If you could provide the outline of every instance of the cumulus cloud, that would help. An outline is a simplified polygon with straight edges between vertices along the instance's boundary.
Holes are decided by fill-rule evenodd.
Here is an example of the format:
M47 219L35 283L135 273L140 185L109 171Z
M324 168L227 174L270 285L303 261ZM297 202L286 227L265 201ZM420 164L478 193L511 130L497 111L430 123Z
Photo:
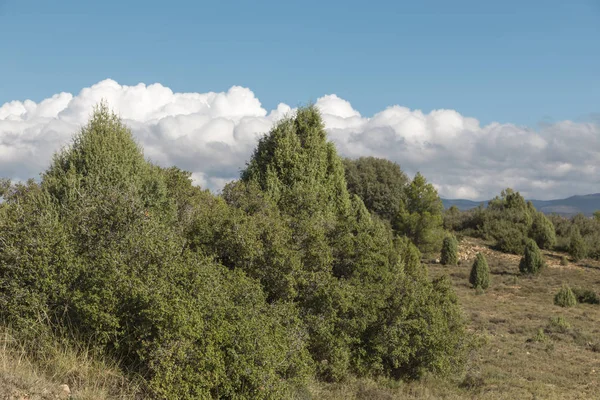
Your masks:
M481 200L494 196L508 186L520 191L527 197L545 199L600 191L600 124L565 121L543 126L536 130L512 124L493 123L483 126L477 119L463 116L454 110L435 110L428 113L394 105L370 117L363 116L347 101L331 93L318 99L315 105L320 109L330 138L344 157L370 156L384 157L399 163L410 176L420 170L444 197ZM289 105L281 104L272 111L266 111L250 89L234 86L224 93L176 93L161 84L126 86L111 80L104 80L74 95L62 92L38 103L29 100L8 102L0 107L0 176L21 180L38 176L48 165L54 152L69 144L71 136L87 122L94 106L104 99L123 118L143 146L147 157L158 164L165 166L176 165L191 172L195 183L216 190L237 177L251 155L259 137L268 131L279 119L294 111Z

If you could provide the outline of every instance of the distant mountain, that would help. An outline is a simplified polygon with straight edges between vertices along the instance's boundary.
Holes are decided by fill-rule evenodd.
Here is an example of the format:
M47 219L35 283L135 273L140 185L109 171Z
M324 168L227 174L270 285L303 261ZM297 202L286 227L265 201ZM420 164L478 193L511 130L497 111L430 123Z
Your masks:
M556 213L565 216L572 216L578 213L582 213L590 217L596 210L600 210L600 193L586 195L574 196L565 199L547 200L531 200L536 209L546 214ZM489 201L474 201L462 199L442 199L443 204L446 209L454 205L460 210L464 211L478 207L481 203L485 208Z

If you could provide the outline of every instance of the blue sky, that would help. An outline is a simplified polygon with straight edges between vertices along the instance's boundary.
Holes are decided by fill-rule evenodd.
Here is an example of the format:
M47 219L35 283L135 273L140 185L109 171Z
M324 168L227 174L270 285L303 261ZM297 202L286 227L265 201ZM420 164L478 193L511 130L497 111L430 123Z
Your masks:
M235 84L250 88L269 111L281 101L294 106L333 92L351 103L364 117L396 104L426 111L442 108L453 109L465 116L477 118L484 124L495 121L536 127L539 123L569 119L581 121L600 111L600 0L544 1L367 1L209 1L68 1L0 0L0 102L29 99L39 101L61 91L74 93L108 77L126 85L159 82L177 92L223 91Z

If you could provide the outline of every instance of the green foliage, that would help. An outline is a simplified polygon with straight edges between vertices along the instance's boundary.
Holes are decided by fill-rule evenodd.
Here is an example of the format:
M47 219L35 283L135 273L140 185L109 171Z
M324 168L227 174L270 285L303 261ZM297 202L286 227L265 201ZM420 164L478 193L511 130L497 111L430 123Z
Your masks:
M462 319L458 317L452 321L433 317L430 312L458 315L457 305L449 299L453 296L451 290L439 291L438 297L430 295L434 284L428 281L426 271L421 265L419 252L408 240L396 239L384 223L372 217L361 199L348 193L343 167L333 145L327 141L319 113L313 106L299 109L296 117L283 120L260 142L242 177L242 181L225 190L225 197L232 206L243 207L250 202L245 191L238 188L256 186L267 202L276 206L280 214L277 218L283 222L279 236L287 238L285 247L295 251L286 253L285 260L298 260L299 268L289 275L297 294L291 297L300 309L309 333L309 348L317 366L318 377L332 381L344 379L349 373L371 376L377 375L416 376L427 370L441 372L448 371L444 363L462 365L462 340L454 333L462 330ZM353 185L361 185L372 179L385 183L389 172L393 179L400 179L399 169L373 160L363 160L354 172L365 173L354 181ZM402 340L394 345L393 351L404 354L391 360L388 352L393 350L380 336L397 324L407 324L406 317L414 321L414 329L406 332ZM434 204L438 196L420 201L415 187L409 201L413 215L437 209L440 217L441 209ZM424 345L416 345L415 339L425 334L433 341L445 336L448 345L438 346L435 354L428 353ZM372 205L384 200L380 189L368 193ZM374 165L385 165L372 174L364 171ZM415 185L424 185L422 178L418 178ZM404 309L411 314L396 314Z
M550 333L557 332L562 333L566 333L570 328L571 330L571 324L562 316L558 316L554 317L551 317L547 326L546 330Z
M445 236L442 246L441 256L440 261L442 265L456 265L458 262L458 243L456 239L453 235Z
M583 246L577 236L575 239L576 244L575 248L579 254L580 258L589 257L600 261L600 220L596 218L589 218L580 213L571 218L567 218L551 214L550 218L555 226L556 230L557 242L556 248L563 251L569 251L573 233L576 236L575 230L578 230L583 242Z
M486 234L496 241L496 246L500 251L517 254L523 254L526 239L532 225L533 220L532 215L535 211L531 203L527 203L519 193L509 188L502 191L501 196L497 197L490 201L486 212L486 216L483 228Z
M530 227L529 237L533 239L541 249L551 249L556 243L556 237L554 225L552 223L542 212L535 212L533 218L531 229Z
M372 157L362 157L355 160L344 159L345 175L349 192L360 197L368 210L376 214L385 220L390 221L397 215L400 209L400 204L405 199L404 191L409 181L405 173L401 170L399 165L391 161L384 159Z
M560 265L563 266L567 266L569 264L568 260L566 256L562 256L561 258Z
M443 216L443 226L445 230L451 231L455 231L461 229L461 213L459 209L454 205L444 211Z
M569 248L568 249L569 254L573 259L576 262L586 257L587 252L585 243L577 226L574 226L571 232Z
M572 288L572 290L579 303L596 304L600 304L600 297L595 291L587 289L577 288Z
M568 286L564 285L555 296L554 299L554 304L563 307L571 307L577 305L577 300L575 295L571 289Z
M526 274L535 275L541 272L545 265L542 255L535 241L531 239L528 239L525 249L524 256L522 257L519 265L519 269L522 274Z
M461 213L455 210L451 213L447 210L445 224L460 232L489 240L493 240L497 249L504 252L516 254L524 254L525 246L529 238L534 240L541 249L551 249L557 242L555 228L552 221L543 214L535 209L532 203L524 200L520 193L508 188L501 192L501 195L490 200L487 209L481 207Z
M478 253L472 267L470 274L469 281L474 288L488 289L490 283L489 270L488 264L486 258L482 253Z
M420 173L417 173L413 180L405 189L405 198L400 205L400 210L392 222L393 227L398 234L404 235L411 239L414 244L423 252L436 252L440 250L442 240L444 235L442 214L443 206L435 188L430 184L426 180Z
M213 398L262 399L291 397L290 388L312 377L339 382L350 375L417 378L427 372L449 374L465 364L465 328L459 305L447 279L430 280L417 248L406 238L397 237L386 222L372 216L360 198L347 192L343 163L327 138L316 107L299 108L297 115L283 120L261 140L240 181L229 184L219 197L192 185L189 173L175 168L160 168L146 161L128 128L102 104L69 147L58 153L39 184L32 181L22 184L2 183L0 210L0 318L31 337L41 329L69 326L70 334L96 351L120 361L123 370L141 377L152 397L170 399ZM418 224L440 230L441 213L436 192L420 177L416 177L402 206L413 235L421 245L431 245L431 234L424 234Z

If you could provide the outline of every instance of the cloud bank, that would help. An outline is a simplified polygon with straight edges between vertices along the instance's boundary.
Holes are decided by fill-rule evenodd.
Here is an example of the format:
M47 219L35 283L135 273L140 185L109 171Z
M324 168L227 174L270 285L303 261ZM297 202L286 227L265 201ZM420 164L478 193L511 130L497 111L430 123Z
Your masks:
M347 157L372 156L387 158L396 162L410 175L420 171L434 184L442 197L480 200L492 197L508 186L520 191L528 198L549 199L589 193L600 192L600 126L597 122L581 123L566 121L544 125L536 130L511 124L492 123L482 127L477 119L463 116L454 110L435 110L428 113L394 105L370 117L364 117L347 101L333 94L320 97L316 103L322 114L329 137L337 146L340 154ZM126 86L111 80L104 80L76 94L60 93L38 103L29 100L8 102L0 107L0 176L20 180L39 177L39 173L46 169L54 152L69 144L72 136L87 122L94 106L103 99L120 115L144 147L145 155L154 162L163 166L175 165L191 172L196 183L217 191L227 182L238 177L261 135L265 134L281 118L294 110L284 103L270 111L266 111L250 89L234 86L224 93L176 93L161 84Z

